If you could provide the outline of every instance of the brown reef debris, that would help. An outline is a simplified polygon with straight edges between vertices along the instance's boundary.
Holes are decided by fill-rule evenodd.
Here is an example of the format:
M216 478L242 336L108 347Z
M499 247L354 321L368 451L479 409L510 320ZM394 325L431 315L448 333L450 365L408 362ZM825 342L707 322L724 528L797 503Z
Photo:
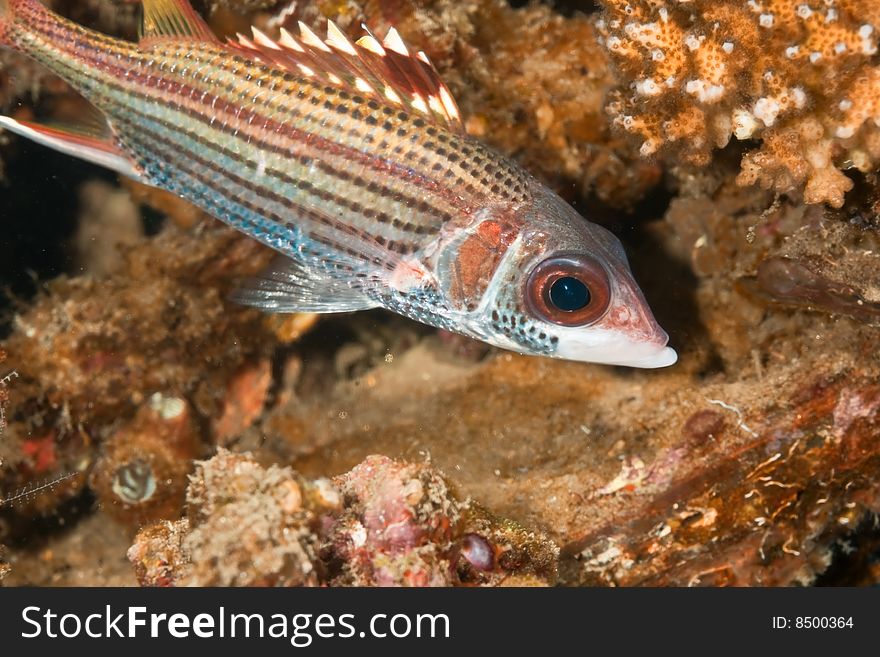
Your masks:
M56 279L38 300L14 319L15 329L3 346L13 354L18 378L10 397L9 424L0 451L7 487L13 489L74 472L86 472L99 457L98 448L105 439L103 464L116 463L132 450L132 435L145 435L141 428L118 426L156 396L180 400L197 417L213 417L223 404L228 380L245 361L272 347L273 341L260 313L230 304L224 299L239 276L254 273L265 260L265 249L225 228L210 225L193 234L169 228L154 239L132 246L126 253L124 266L111 276L99 279L89 276ZM85 477L74 478L33 501L46 511L83 488ZM177 472L182 454L196 455L192 447L159 448L164 439L154 432L146 432L162 455L154 454ZM186 474L185 462L181 473L161 477L161 486ZM106 481L96 474L95 483Z
M20 377L10 389L9 428L0 445L0 493L23 497L0 510L2 557L13 569L3 584L134 584L124 556L132 528L146 521L129 555L143 584L765 585L816 582L876 584L880 479L880 374L876 313L880 297L880 196L876 175L840 171L874 165L870 56L876 3L816 2L785 3L631 2L632 16L609 0L604 14L561 16L544 5L515 9L497 0L255 2L239 14L211 1L214 25L232 32L254 22L268 33L301 18L318 30L327 15L355 34L364 18L378 33L395 23L409 43L426 50L455 91L472 132L517 158L569 196L584 192L618 206L633 205L669 169L670 206L614 217L640 284L682 359L668 371L635 371L491 352L377 311L336 317L272 317L225 303L226 291L265 262L268 253L172 197L128 185L131 196L171 219L158 235L133 240L105 273L55 280L32 302L22 304L5 348ZM46 95L19 111L52 115L54 106L76 107L50 80L34 79ZM604 96L617 84L611 117L633 116L633 141L609 125ZM652 96L649 82L664 60L681 83ZM665 27L662 57L640 41L652 21ZM741 163L735 147L712 153L733 136L759 140ZM180 496L193 460L219 449L217 456L196 466L181 516ZM155 400L186 409L183 416L148 417ZM185 415L193 423L179 434L161 428ZM95 1L83 15L91 25L104 25ZM595 19L610 48L616 35L623 51L599 47ZM639 155L641 143L658 137L655 156ZM99 201L112 186L93 185ZM171 477L157 473L177 458Z
M340 497L327 482L308 483L289 469L276 466L262 467L252 459L221 450L214 458L198 464L187 492L187 513L184 519L150 526L141 531L128 554L139 580L144 585L197 585L248 586L261 585L284 586L317 584L317 538L315 533L323 515L342 504Z
M6 387L8 383L9 375L4 375L0 383L0 440L6 425L6 412L7 392ZM5 547L0 542L0 583L12 568L9 565L5 560ZM0 366L2 366L6 354L0 351ZM0 497L0 507L6 504L5 497Z
M593 500L609 495L628 502L616 512L613 525L594 523L565 547L568 578L581 584L652 585L778 585L810 582L830 564L836 540L880 511L880 495L872 478L880 466L880 390L876 385L877 375L845 370L829 377L820 375L778 389L778 398L768 403L740 407L722 399L706 399L707 409L695 412L682 427L680 440L648 461L629 460L618 477L590 495Z
M444 479L428 466L399 463L380 456L370 457L351 471L333 481L325 479L309 481L288 469L275 465L264 468L248 457L221 450L214 458L199 464L187 493L187 515L182 521L157 523L142 530L128 554L143 585L389 585L420 586L491 582L510 577L521 583L549 583L555 576L556 548L550 542L511 523L501 524L452 496Z
M201 452L201 440L196 429L192 410L187 400L177 397L167 397L155 392L137 412L132 420L102 443L99 457L91 471L89 483L105 511L135 526L160 518L176 519L181 513L187 479L193 461Z
M858 328L862 335L851 353L797 357L790 365L773 364L726 383L722 378L696 387L687 373L672 371L645 377L507 355L443 378L437 375L442 353L415 349L379 374L370 392L343 386L321 404L346 411L344 419L302 409L299 419L325 437L326 445L305 445L295 462L301 471L318 472L356 462L373 450L409 459L430 451L432 462L453 474L456 487L503 515L548 532L564 549L561 584L690 584L714 582L744 585L806 583L826 569L838 541L847 539L880 508L877 474L880 469L880 391L875 387L880 373L870 332ZM409 387L406 398L392 388L397 381ZM725 576L708 581L704 574L714 569Z
M620 87L611 97L609 111L615 124L638 138L643 155L661 154L666 161L682 160L705 167L713 149L726 145L732 138L763 142L744 156L738 182L745 185L756 183L781 193L803 190L804 201L840 207L853 183L842 170L871 171L880 159L880 68L876 63L880 18L880 2L841 0L755 0L700 0L685 3L648 0L603 0L604 13L597 25L619 71Z
M5 548L0 544L0 583L4 578L11 570L11 566L6 562L4 558L5 554Z

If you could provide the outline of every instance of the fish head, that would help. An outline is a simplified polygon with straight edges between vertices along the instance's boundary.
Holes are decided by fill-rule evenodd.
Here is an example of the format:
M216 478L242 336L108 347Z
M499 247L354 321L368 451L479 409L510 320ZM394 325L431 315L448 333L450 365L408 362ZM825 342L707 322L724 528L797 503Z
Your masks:
M676 352L667 346L668 336L658 324L633 276L621 243L605 228L585 220L562 199L542 187L527 205L515 210L517 229L508 233L504 248L478 302L474 304L467 317L467 333L493 345L526 354L549 356L563 359L644 368L664 367L677 362Z

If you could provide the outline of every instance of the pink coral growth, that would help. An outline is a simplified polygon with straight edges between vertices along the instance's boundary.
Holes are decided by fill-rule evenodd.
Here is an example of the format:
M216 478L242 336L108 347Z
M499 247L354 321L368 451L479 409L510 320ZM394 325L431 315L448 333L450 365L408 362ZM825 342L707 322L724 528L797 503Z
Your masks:
M342 580L360 584L387 585L451 585L454 580L452 529L461 517L462 505L450 497L445 482L429 466L399 463L383 456L371 456L351 471L336 480L349 506L335 527L330 543L333 557L346 564L337 576Z

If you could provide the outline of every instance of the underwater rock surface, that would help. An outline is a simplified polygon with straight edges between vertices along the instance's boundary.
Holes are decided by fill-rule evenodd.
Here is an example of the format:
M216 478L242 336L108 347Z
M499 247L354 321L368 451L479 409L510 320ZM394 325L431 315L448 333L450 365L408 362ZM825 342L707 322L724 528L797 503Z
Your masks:
M240 280L260 270L272 254L173 197L128 183L82 181L57 157L59 183L20 169L22 143L7 137L0 153L11 181L0 209L23 208L49 186L76 182L74 227L57 241L68 254L68 274L42 282L35 298L9 303L4 369L5 430L0 439L0 572L3 584L172 585L702 585L877 584L880 559L880 358L877 351L880 298L880 186L873 170L875 128L870 107L880 99L870 55L857 49L877 38L860 27L880 17L880 2L837 3L839 20L826 24L796 15L795 3L766 3L774 28L738 3L634 3L642 29L626 28L620 3L605 1L597 14L563 13L541 4L515 9L502 0L348 1L287 2L204 2L217 32L231 33L253 22L268 32L301 18L317 28L326 14L354 35L363 19L380 33L392 24L433 59L457 96L469 131L514 157L621 237L644 293L682 358L672 369L639 371L526 357L496 351L377 312L330 317L264 315L226 301ZM0 102L14 113L64 116L79 105L62 84L4 54L0 76ZM87 24L116 34L133 35L134 13L116 13L99 1L52 4ZM740 64L752 47L781 79L736 75L707 21L724 19ZM790 76L808 64L787 57L781 41L797 32L804 52L822 51L803 85L811 101L798 108ZM645 97L647 79L661 71L685 84ZM77 240L90 227L114 225L113 216L129 228L110 238ZM736 133L746 107L756 123L747 143ZM861 80L847 110L841 106L846 80ZM686 85L696 73L725 91L709 99L713 87ZM780 107L771 126L762 99L773 94ZM139 231L131 217L163 218ZM843 71L839 86L828 86L826 77ZM836 53L832 30L848 49ZM690 30L698 49L679 39ZM654 156L642 145L657 139Z

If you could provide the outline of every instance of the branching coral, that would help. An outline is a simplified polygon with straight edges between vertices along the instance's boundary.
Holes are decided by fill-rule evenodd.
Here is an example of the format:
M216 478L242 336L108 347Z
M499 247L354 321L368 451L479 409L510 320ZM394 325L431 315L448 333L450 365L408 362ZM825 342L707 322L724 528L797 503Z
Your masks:
M756 183L781 193L802 189L805 202L841 206L853 182L840 171L851 168L868 171L880 161L880 67L875 63L880 25L880 2L848 0L696 0L692 2L661 0L605 0L605 15L597 22L605 44L629 86L612 93L608 109L615 123L641 140L641 153L681 157L697 166L707 164L713 147L723 147L731 139L762 139L762 146L744 156L738 182L744 185Z

